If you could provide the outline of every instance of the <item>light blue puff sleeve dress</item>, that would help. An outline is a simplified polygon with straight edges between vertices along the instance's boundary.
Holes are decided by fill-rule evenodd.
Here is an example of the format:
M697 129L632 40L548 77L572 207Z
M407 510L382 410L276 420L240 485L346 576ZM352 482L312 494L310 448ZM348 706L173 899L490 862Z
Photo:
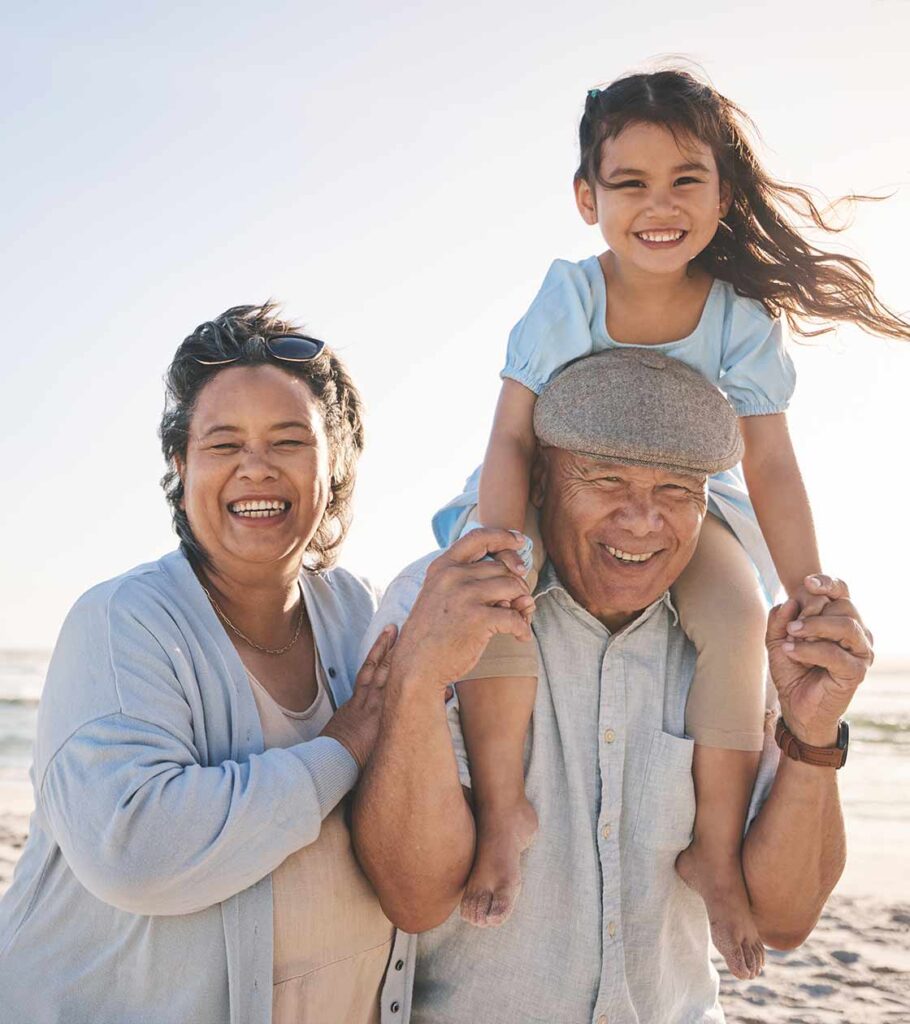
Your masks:
M614 347L644 347L657 350L696 369L724 393L739 416L776 414L786 411L795 386L795 368L785 348L780 320L771 317L758 301L737 295L731 284L715 278L696 329L686 338L663 344L643 346L623 346L608 335L606 325L606 285L597 255L577 263L555 260L528 311L510 333L506 362L500 377L513 379L538 395L560 370L576 359ZM748 496L740 465L709 479L709 509L729 525L753 560L769 600L774 600L780 584ZM478 500L480 467L467 480L464 491L433 516L433 531L440 546L447 547L461 535Z

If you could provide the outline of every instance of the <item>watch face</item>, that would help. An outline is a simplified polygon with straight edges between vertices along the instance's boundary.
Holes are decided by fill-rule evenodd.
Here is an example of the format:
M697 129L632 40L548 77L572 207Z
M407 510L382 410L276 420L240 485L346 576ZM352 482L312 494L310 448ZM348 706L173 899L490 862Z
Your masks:
M838 746L842 752L842 759L839 767L843 767L846 762L849 744L849 727L847 721L841 720L839 724L839 729Z

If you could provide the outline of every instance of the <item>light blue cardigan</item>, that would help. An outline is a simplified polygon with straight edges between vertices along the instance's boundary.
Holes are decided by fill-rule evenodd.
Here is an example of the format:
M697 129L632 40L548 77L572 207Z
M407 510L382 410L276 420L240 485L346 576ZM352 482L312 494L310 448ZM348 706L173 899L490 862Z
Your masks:
M259 718L244 667L183 554L178 551L90 590L74 606L62 628L41 701L32 778L37 799L29 839L0 908L0 1019L31 1024L265 1024L272 1018L272 900L270 872L291 853L318 838L322 820L357 781L357 765L342 745L326 736L291 748L264 750ZM359 665L359 647L376 605L375 595L357 577L339 570L301 575L306 605L336 706L349 699ZM383 1020L407 1020L412 964L408 936L398 936L382 998Z

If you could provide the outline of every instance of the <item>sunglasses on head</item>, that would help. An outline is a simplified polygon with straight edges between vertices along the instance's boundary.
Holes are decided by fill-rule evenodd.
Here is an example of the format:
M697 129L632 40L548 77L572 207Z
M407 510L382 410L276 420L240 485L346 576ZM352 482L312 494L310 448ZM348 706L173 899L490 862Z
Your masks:
M289 334L271 337L264 339L264 344L269 354L276 359L289 362L305 362L315 358L324 350L325 342L308 336L296 334ZM240 355L231 358L215 360L205 359L198 356L192 356L198 364L210 366L229 364L239 359Z

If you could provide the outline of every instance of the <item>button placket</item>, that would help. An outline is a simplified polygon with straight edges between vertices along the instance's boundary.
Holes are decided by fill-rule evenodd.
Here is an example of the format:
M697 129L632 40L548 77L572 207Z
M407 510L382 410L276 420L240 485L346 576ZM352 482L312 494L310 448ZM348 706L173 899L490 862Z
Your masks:
M602 869L602 915L603 957L598 1003L608 1008L622 1001L617 986L621 986L625 971L620 967L622 955L621 943L616 939L621 912L621 865L617 826L621 819L624 766L624 744L620 730L626 716L625 675L621 654L622 648L617 637L607 647L601 669L601 706L599 756L601 768L601 809L599 821L599 850ZM601 1014L596 1022L607 1021L607 1014Z

